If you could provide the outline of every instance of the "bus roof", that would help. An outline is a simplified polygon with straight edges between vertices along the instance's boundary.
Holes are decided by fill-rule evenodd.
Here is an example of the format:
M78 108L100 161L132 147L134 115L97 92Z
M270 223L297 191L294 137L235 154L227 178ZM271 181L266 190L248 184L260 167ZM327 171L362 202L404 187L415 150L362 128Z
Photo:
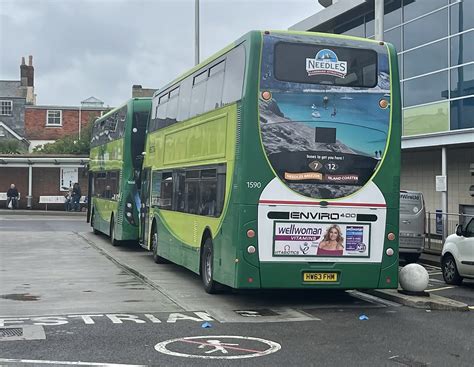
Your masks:
M130 104L131 102L138 101L146 101L150 102L152 98L150 97L135 97L130 99L109 111L100 117L95 120L94 123L108 117L116 112L126 105Z
M153 95L153 98L171 86L213 61L240 44L254 35L261 35L265 33L269 34L288 35L295 35L330 38L345 39L370 43L375 44L381 42L375 40L364 38L345 35L316 32L295 31L281 30L252 30L241 36L241 37L224 48L218 51L190 69L171 81L161 88L157 89ZM386 42L382 43L386 45Z

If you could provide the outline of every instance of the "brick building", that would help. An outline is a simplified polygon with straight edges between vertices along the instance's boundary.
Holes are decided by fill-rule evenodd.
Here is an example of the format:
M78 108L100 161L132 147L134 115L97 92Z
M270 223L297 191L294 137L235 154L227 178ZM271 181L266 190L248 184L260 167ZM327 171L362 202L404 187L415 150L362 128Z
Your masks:
M41 197L56 197L61 198L66 192L71 183L79 182L83 195L87 195L88 187L87 168L88 156L31 154L34 147L55 141L66 136L75 136L80 137L85 126L91 121L102 115L109 108L104 106L103 102L93 96L81 102L80 106L36 105L36 96L34 92L34 69L31 55L27 66L23 57L20 67L20 80L0 80L0 141L19 141L23 151L30 151L23 154L0 154L0 208L5 208L6 204L5 194L12 182L16 185L21 196L19 203L19 208L46 209L46 204L40 203ZM47 204L50 209L65 209L61 201L57 204Z
M52 142L63 137L73 135L79 138L84 127L90 122L101 116L108 108L102 107L104 103L91 96L89 99L81 102L81 106L26 106L25 113L25 136L30 142L29 152L30 152L37 146ZM90 100L97 101L95 105L91 105Z
M0 141L18 141L20 149L24 150L28 149L29 142L24 137L24 129L25 105L34 105L37 97L34 93L34 75L33 58L29 55L29 64L26 65L24 56L20 66L20 80L0 80Z
M15 184L20 194L19 208L24 209L30 207L33 209L46 209L46 204L40 202L40 196L61 196L65 194L71 183L78 182L82 191L82 195L87 195L88 189L88 183L87 168L88 156L66 155L45 155L33 154L31 155L0 155L0 209L6 208L6 202L4 194L12 183ZM53 209L64 210L64 205L61 203L57 204L48 204L48 209Z

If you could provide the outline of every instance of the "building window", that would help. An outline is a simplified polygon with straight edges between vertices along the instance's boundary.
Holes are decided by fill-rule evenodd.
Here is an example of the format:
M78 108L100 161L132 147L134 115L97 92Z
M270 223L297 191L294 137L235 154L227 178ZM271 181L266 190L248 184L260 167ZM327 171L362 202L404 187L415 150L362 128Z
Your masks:
M60 110L48 110L47 113L47 118L46 125L49 126L61 126L62 124L62 111Z
M12 101L5 100L1 100L0 103L0 115L12 115Z

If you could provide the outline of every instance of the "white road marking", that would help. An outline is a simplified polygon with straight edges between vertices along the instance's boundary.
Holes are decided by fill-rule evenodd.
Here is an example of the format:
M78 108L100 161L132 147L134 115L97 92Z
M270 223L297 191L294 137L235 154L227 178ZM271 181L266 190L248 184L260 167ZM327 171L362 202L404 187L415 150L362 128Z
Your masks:
M469 306L467 307L471 310L474 310L474 305L473 306Z
M455 286L446 286L448 287L444 287L432 289L427 289L426 292L431 292L443 290L455 288Z
M240 359L258 357L277 352L281 349L281 345L272 341L254 337L236 336L230 336L222 335L214 336L199 336L178 338L164 341L155 345L155 350L164 354L188 358L215 359ZM251 354L244 354L220 356L214 356L202 354L189 354L180 352L176 352L167 348L168 346L175 343L183 343L193 345L197 345L197 349L190 349L196 353L202 353L199 349L205 349L206 346L214 348L211 351L220 351L224 354L228 354L228 351L246 352ZM263 350L235 347L236 343L222 343L223 338L224 339L235 341L234 339L251 341L266 345L268 348ZM208 353L209 351L203 351L204 353Z
M174 313L164 314L161 320L157 317L151 314L144 314L142 319L138 316L129 314L88 314L76 315L54 316L30 317L14 317L0 318L0 327L11 325L26 325L55 326L68 324L73 319L82 321L86 325L93 325L97 322L92 318L101 318L117 325L123 324L124 322L128 323L132 322L137 324L141 324L149 322L156 323L160 323L162 322L175 324L178 321L192 321L196 322L211 321L215 321L207 312L197 311L198 312L178 313Z
M37 364L41 364L64 365L68 365L91 366L114 367L146 367L146 365L125 364L105 363L84 362L78 361L79 362L67 361L63 361L41 360L17 359L8 359L0 358L0 362L9 363Z

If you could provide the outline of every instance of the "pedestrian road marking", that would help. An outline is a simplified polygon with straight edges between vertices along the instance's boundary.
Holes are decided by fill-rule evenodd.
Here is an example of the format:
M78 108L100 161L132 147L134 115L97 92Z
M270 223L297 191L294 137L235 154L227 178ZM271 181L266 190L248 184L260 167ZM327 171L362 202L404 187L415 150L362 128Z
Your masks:
M214 359L239 359L259 357L274 353L281 349L281 345L272 341L254 337L218 335L220 336L203 336L185 337L168 340L159 343L155 345L155 350L161 353L174 356L189 358ZM184 346L186 353L182 352ZM241 343L247 344L241 347ZM262 350L262 346L267 347ZM250 347L246 346L250 344Z
M40 364L65 365L93 366L110 367L146 367L147 365L126 364L104 363L85 362L77 361L79 362L69 361L63 361L41 360L17 359L10 359L0 358L0 363L14 363L31 364L35 365Z
M74 320L82 321L86 325L94 325L99 320L103 320L116 324L131 323L142 324L150 322L153 323L169 323L173 324L179 321L192 321L196 322L211 321L215 321L207 312L197 311L196 312L174 313L165 314L161 319L152 314L143 314L143 316L139 316L130 314L86 314L59 316L24 317L0 318L0 327L8 325L28 325L51 326L65 325Z

